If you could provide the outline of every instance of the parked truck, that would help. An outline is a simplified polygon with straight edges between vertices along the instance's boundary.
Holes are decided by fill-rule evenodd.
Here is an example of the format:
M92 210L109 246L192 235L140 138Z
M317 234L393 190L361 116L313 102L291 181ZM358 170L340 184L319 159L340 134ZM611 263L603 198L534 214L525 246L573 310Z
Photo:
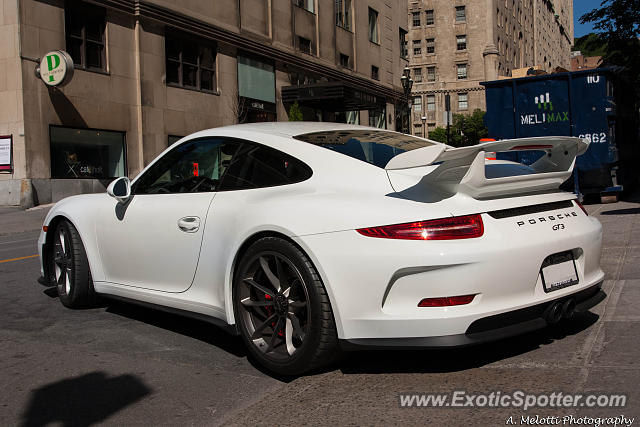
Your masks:
M491 138L500 139L541 136L562 135L583 137L590 142L588 151L577 158L573 182L564 183L571 188L580 196L598 195L603 199L615 200L625 185L634 186L637 182L638 141L637 114L634 89L625 87L620 68L601 68L595 69L500 80L480 83L486 88L487 113L484 118ZM498 158L517 161L530 165L545 153L538 151L511 153L498 153Z

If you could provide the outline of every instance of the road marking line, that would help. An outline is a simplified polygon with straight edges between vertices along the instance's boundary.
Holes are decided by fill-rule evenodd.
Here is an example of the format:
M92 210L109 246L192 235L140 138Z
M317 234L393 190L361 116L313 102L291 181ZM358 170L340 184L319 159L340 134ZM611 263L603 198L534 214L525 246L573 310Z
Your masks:
M17 240L12 241L0 242L0 245L15 243L26 242L33 242L34 240L32 237L31 239L27 239Z
M38 257L39 255L35 254L37 255L31 255L22 257L14 258L10 259L0 260L0 263L4 263L9 262L16 261Z

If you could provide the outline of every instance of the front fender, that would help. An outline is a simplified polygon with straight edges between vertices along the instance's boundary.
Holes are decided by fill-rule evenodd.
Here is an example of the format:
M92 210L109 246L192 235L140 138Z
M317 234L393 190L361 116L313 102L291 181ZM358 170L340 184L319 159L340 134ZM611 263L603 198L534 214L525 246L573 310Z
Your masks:
M101 194L88 194L69 197L62 200L54 205L45 218L43 225L48 227L48 232L41 231L39 241L39 251L42 251L42 247L48 240L49 233L53 233L55 227L60 220L67 220L75 227L79 234L83 243L89 264L92 278L95 281L105 281L104 272L100 260L100 256L96 239L96 219L102 206L103 209L111 199L108 195L100 193ZM41 253L41 270L44 275L44 254Z

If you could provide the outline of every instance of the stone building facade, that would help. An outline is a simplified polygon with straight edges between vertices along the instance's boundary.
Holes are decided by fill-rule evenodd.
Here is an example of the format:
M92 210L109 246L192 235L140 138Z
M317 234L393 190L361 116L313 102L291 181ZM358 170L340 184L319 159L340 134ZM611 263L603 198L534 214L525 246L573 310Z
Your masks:
M290 106L297 100L306 120L340 121L396 128L394 106L402 99L401 74L408 61L401 54L402 39L406 33L407 3L394 0L143 0L0 0L0 137L11 137L12 165L0 171L0 204L43 204L74 194L103 190L110 180L120 175L136 176L151 160L178 139L198 130L241 122L287 120ZM34 72L44 54L58 50L67 51L76 67L72 78L65 86L47 86ZM322 103L308 94L323 94Z
M547 71L559 67L570 69L570 49L573 42L573 0L408 0L408 49L413 86L412 129L414 134L421 135L445 124L445 96L449 94L452 113L469 113L477 108L486 109L484 88L478 83L510 76L513 69L535 66Z

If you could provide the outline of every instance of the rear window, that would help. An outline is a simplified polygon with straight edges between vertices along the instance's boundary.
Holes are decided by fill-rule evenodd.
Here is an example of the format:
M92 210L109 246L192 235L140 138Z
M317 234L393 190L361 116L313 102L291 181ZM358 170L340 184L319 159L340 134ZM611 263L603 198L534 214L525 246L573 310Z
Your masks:
M363 130L338 130L317 132L299 135L293 138L335 151L382 168L395 156L404 152L433 145L433 143L408 135L387 131Z

